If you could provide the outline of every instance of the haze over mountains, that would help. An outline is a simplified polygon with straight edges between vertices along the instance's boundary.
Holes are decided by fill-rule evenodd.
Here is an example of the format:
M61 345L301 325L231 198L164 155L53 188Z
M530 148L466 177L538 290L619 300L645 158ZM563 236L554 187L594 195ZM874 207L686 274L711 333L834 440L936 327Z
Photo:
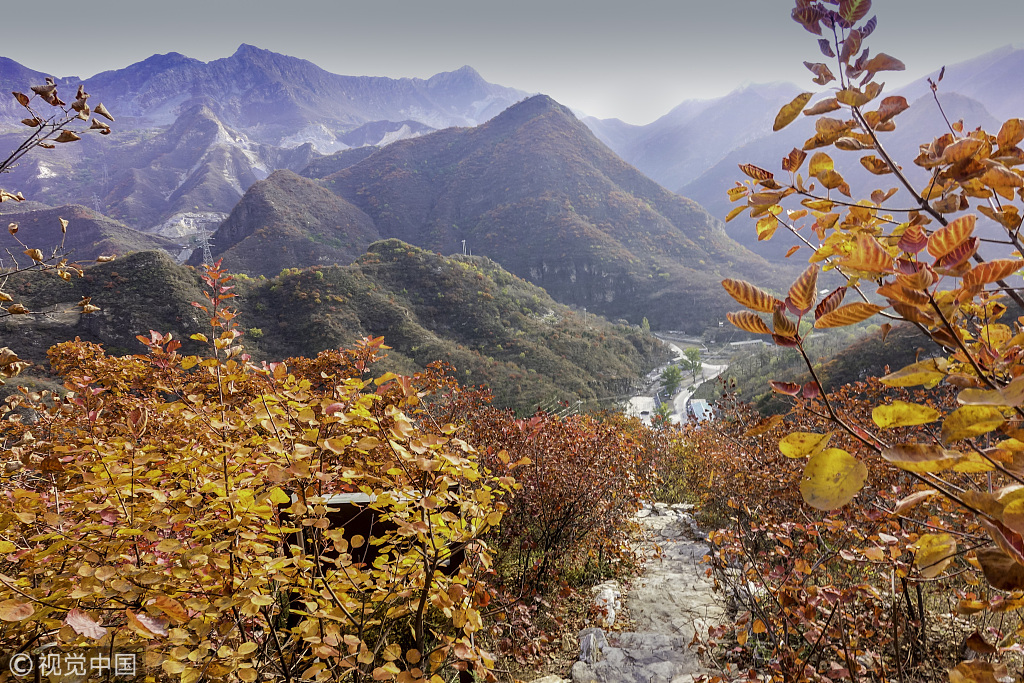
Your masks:
M782 158L815 134L811 119L803 116L781 132L772 132L772 125L779 109L801 91L821 92L810 104L829 95L810 83L810 78L800 87L786 83L746 86L715 100L685 102L647 126L631 126L616 119L583 119L598 137L626 161L671 190L697 201L715 217L723 219L732 207L726 193L739 178L737 164L751 163L778 173ZM937 94L949 121L963 120L966 131L980 126L997 130L1000 121L1024 114L1024 50L1004 47L963 63L947 65ZM918 145L949 131L935 103L926 77L899 89L883 91L883 95L903 95L911 108L897 120L897 132L887 134L887 148L917 183L926 181L925 173L911 162L918 153ZM781 230L770 243L757 243L756 234L747 220L737 220L726 228L730 236L761 253L777 258L798 240ZM887 179L871 175L858 164L858 154L836 157L837 167L850 183L855 195L870 188L895 185ZM941 65L936 65L932 78L936 78Z
M783 284L788 277L751 251L776 257L794 242L781 232L771 244L757 243L750 222L740 219L724 230L718 220L730 209L725 192L738 179L737 163L750 162L770 169L813 133L810 120L802 118L779 134L770 132L775 113L800 90L791 84L751 85L716 100L685 102L648 126L631 126L616 120L579 119L552 99L488 83L469 67L423 79L394 79L335 75L304 61L243 44L232 56L206 63L173 52L88 78L84 87L117 116L114 135L33 153L3 181L37 202L20 221L35 225L55 212L90 225L67 238L83 258L120 245L120 252L156 247L199 263L198 235L212 233L211 248L234 271L270 277L288 268L351 263L378 239L397 238L443 255L466 250L492 259L518 276L543 287L559 301L634 323L646 316L654 326L701 331L732 305L717 283L724 276L748 277L768 286ZM1005 49L947 69L940 93L949 118L964 117L968 129L1020 111L1024 51ZM944 124L925 85L915 83L902 90L911 101L892 151L909 166L918 142L942 133ZM0 144L11 146L23 137L22 112L12 99L0 98ZM0 58L0 87L22 91L46 75ZM851 160L838 159L855 189L879 182ZM77 79L58 78L65 93L77 86Z

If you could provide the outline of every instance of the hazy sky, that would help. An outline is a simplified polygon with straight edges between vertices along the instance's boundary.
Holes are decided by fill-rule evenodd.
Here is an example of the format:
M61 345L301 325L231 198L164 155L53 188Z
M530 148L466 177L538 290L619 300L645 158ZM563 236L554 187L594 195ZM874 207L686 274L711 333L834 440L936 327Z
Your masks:
M0 54L35 69L61 76L87 76L128 65L156 53L176 51L206 61L228 56L243 42L311 61L338 74L424 77L470 64L490 82L548 94L566 105L592 115L646 124L685 99L719 96L743 84L786 80L814 88L801 61L820 59L815 38L789 18L793 0L476 0L245 0L49 0L43 4L27 1L6 3L3 19L5 28ZM868 42L873 52L887 52L908 64L906 75L885 77L891 87L1015 41L1023 43L1024 0L873 0L880 25Z

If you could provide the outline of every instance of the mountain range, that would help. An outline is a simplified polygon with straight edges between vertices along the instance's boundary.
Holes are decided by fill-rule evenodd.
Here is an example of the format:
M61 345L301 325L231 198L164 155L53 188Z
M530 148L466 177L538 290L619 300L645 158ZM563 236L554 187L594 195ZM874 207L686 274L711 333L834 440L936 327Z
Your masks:
M535 95L476 128L452 128L389 145L351 165L316 162L325 171L344 166L315 182L283 170L253 186L213 237L213 257L224 256L228 268L253 275L272 276L279 272L283 257L296 266L309 266L362 249L372 239L395 238L440 253L468 252L489 257L513 273L547 290L556 300L634 323L647 316L652 325L699 331L724 311L729 299L717 282L730 274L772 280L775 268L728 238L719 223L695 203L665 190L614 155L567 109L546 96ZM198 266L200 255L194 253L191 261ZM316 207L317 216L301 207ZM327 188L338 198L326 197Z
M746 86L715 100L684 102L666 115L645 126L632 126L615 119L583 118L599 138L627 162L671 190L697 201L717 218L724 218L732 207L726 193L742 176L737 167L747 162L777 173L782 158L815 134L812 119L803 116L779 133L771 131L777 112L802 90L818 92L823 89L808 83L801 87L785 83ZM936 94L949 121L964 120L965 131L981 126L994 133L1004 119L1024 116L1024 50L1004 47L968 61L946 66ZM949 131L925 77L883 95L903 95L911 107L895 120L897 133L888 133L883 142L916 183L926 182L926 175L912 163L919 151L917 146ZM801 243L782 230L769 243L759 243L750 220L738 219L727 227L728 234L741 243L776 260L790 247ZM890 178L872 176L860 166L856 154L841 154L835 161L856 195L874 188L894 186ZM822 91L809 105L829 95ZM941 65L937 65L931 78L936 81ZM905 189L892 198L897 203Z
M100 141L89 135L74 145L63 145L28 159L4 182L51 206L73 203L87 205L138 230L177 237L200 228L214 229L227 215L252 183L281 168L299 171L319 154L417 136L444 127L478 125L527 96L526 92L488 83L470 66L424 79L342 76L328 72L307 61L242 44L232 56L207 63L175 53L157 55L122 69L100 73L82 82L93 103L102 102L116 117L115 134ZM24 136L24 110L12 99L0 98L0 146L13 148ZM4 92L24 91L48 77L8 59L0 59L0 85ZM81 82L78 78L54 77L59 91L70 97Z
M731 208L724 193L736 181L741 161L774 169L783 155L810 137L812 120L802 117L781 133L770 133L774 113L799 90L788 84L748 86L715 101L687 101L648 126L631 126L615 120L579 119L551 99L488 83L469 67L423 79L392 79L333 75L306 61L243 45L232 56L206 63L173 52L86 79L85 88L117 116L114 134L35 153L3 181L36 201L24 225L47 223L52 238L53 216L69 214L93 226L67 238L82 257L113 249L123 252L155 247L199 261L203 233L212 234L210 248L238 271L270 278L287 268L351 262L376 240L396 238L435 252L484 254L522 278L544 287L559 301L634 323L646 316L653 325L699 331L732 304L717 284L722 277L745 277L780 288L791 275L751 253L754 249L775 259L794 242L781 232L771 244L757 243L747 219L736 220L724 232L718 220ZM939 94L949 117L989 127L1021 104L1012 86L1024 71L1024 51L1005 49L947 69ZM892 150L908 166L918 143L940 133L944 123L921 82L903 88L913 105L900 119ZM0 58L0 86L23 90L46 75ZM25 137L14 99L0 102L0 146ZM855 190L878 185L850 156L848 179ZM76 78L55 79L65 94L78 84Z

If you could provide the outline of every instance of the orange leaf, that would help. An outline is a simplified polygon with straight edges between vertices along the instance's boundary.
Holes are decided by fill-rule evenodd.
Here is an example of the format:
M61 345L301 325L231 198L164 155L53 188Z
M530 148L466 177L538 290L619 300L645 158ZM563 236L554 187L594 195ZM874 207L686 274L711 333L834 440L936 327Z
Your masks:
M15 599L8 599L0 603L0 620L10 622L22 621L31 617L34 613L34 608L31 603L19 601Z
M874 273L892 272L893 258L872 235L858 234L856 243L850 253L840 261L840 265L862 271Z
M804 151L794 148L782 161L782 170L794 173L799 169L807 155Z
M745 331L757 334L771 334L771 330L761 318L754 313L747 311L742 311L738 312L731 312L726 315L728 321L735 326Z
M997 136L997 142L999 149L1007 149L1015 146L1022 141L1024 141L1024 122L1019 118L1012 118L1003 123Z
M929 239L920 225L912 225L904 231L897 245L901 250L911 254L915 254L926 248Z
M818 265L811 264L794 283L789 290L789 300L798 311L801 316L811 309L814 305L816 298L816 288L818 272Z
M782 337L795 337L797 331L796 324L787 317L785 313L785 308L780 307L774 310L773 319L773 326L776 335Z
M979 245L979 239L976 237L971 237L937 260L936 267L946 269L954 269L963 263L965 271L967 267L966 261L976 252Z
M941 158L941 163L952 164L957 163L974 156L979 152L985 143L982 140L974 138L964 138L953 143L946 147Z
M844 20L851 24L855 24L864 18L870 10L871 6L871 0L841 0L839 4L839 13Z
M937 494L936 489L927 489L918 491L905 497L899 501L894 508L893 512L897 515L901 514Z
M804 65L815 75L813 82L819 85L824 85L836 79L826 64L822 63L812 63L804 61Z
M885 161L873 155L869 155L861 158L860 163L870 172L875 175L883 175L892 173L892 170Z
M748 282L731 279L722 280L722 285L731 296L742 305L756 311L771 313L782 304L780 300Z
M788 258L794 254L800 249L800 245L796 245L787 250L787 251L784 258Z
M773 174L766 170L751 164L740 164L739 167L742 172L754 179L760 181L767 180L773 178Z
M884 53L880 53L867 61L863 66L863 70L872 74L881 71L901 71L905 70L905 64L899 60Z
M860 322L871 317L887 307L863 302L857 302L840 307L816 320L814 327L820 329L847 326Z
M1016 272L1024 266L1024 262L1016 259L999 259L977 265L963 277L963 283L965 287L981 285L1001 280Z
M844 285L830 292L818 305L815 310L815 319L817 320L837 309L840 305L845 295L847 289Z
M806 109L803 113L808 116L824 114L840 109L840 104L834 97L819 101L811 107Z
M883 99L878 110L879 121L887 121L909 108L909 104L905 98L901 96L891 96Z

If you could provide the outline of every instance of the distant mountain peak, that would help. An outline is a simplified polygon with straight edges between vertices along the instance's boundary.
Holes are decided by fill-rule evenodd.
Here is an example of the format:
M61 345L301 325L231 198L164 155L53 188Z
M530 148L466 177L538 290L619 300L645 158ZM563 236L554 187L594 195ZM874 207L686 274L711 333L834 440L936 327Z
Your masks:
M549 96L541 94L529 97L514 104L490 121L487 125L497 127L516 127L536 118L553 113L560 114L572 123L578 123L578 120L571 110L553 99Z
M247 43L241 43L232 56L256 53L257 54L262 54L269 53L269 51Z

